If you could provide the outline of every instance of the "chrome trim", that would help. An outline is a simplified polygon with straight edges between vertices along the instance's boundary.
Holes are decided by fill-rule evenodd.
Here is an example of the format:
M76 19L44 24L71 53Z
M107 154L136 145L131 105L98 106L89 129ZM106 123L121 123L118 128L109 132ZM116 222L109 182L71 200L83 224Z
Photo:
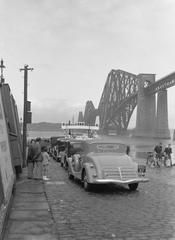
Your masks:
M118 167L119 172L121 180L122 180L122 178L121 167Z
M108 179L97 179L92 182L92 183L96 184L100 183L98 184L102 183L100 184L107 183L112 183L125 184L136 183L143 182L147 182L150 180L146 178L135 178L137 179L128 180L124 180Z
M137 170L132 167L122 166L118 166L120 167L109 168L105 167L102 171L103 173L103 177L104 179L108 179L120 181L129 181L131 179L137 179L139 178Z

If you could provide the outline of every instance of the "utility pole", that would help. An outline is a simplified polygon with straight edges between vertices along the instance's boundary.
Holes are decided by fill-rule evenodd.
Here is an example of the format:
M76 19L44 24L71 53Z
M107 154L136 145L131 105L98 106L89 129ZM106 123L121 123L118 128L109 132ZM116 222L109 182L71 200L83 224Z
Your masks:
M27 139L27 94L28 78L28 73L29 69L31 72L33 69L34 68L29 68L28 65L25 65L23 69L20 69L20 71L24 71L24 100L23 117L23 167L27 166L26 165L26 155Z
M3 61L3 59L1 59L0 66L1 71L0 80L0 84L2 85L5 81L3 74L3 70L5 67Z

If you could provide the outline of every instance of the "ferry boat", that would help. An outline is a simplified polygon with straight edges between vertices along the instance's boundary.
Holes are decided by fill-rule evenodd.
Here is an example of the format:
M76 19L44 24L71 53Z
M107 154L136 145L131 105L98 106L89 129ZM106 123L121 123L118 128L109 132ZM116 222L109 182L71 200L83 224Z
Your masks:
M86 126L84 122L79 122L75 123L62 123L61 127L65 132L66 138L81 139L88 139L97 138L99 137L97 133L99 129L99 125L97 123L95 126L87 125Z

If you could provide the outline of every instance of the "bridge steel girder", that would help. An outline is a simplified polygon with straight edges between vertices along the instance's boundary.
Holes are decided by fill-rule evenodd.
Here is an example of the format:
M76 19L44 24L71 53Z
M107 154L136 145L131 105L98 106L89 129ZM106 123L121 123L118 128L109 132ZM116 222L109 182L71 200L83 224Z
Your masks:
M96 116L99 116L99 120L100 128L101 133L107 133L111 130L115 130L117 134L122 134L126 132L132 114L137 104L137 113L136 126L134 134L135 136L150 137L154 137L169 138L168 119L167 100L167 96L166 89L175 85L175 72L174 72L163 78L155 82L155 74L141 74L137 75L120 70L111 70L107 78L99 104L98 109L96 109L91 101L87 101L86 104L84 116L84 120L87 125L95 125ZM157 114L156 113L156 107L155 94L158 93L158 97Z
M154 83L147 86L144 91L145 91L145 94L150 95L154 94L160 91L165 90L168 88L169 88L175 85L175 72L174 72L170 74L157 81Z
M112 122L116 128L115 128L117 133L120 134L121 134L125 133L128 127L129 122L133 112L137 104L137 94L135 94L133 95L121 103L119 107L118 108L113 110L113 116L110 117L109 122L109 123Z
M100 128L101 132L106 133L111 129L115 129L116 133L121 134L125 133L127 130L128 124L135 107L137 104L138 80L137 75L132 74L121 70L112 70L108 75L104 88L101 99L99 104L98 109L100 120Z
M140 80L141 88L139 85L138 99L137 116L135 136L154 137L159 138L170 139L170 133L168 125L168 114L167 95L167 91L166 89L171 87L175 85L175 72L170 74L155 82L155 77L148 74L140 74ZM155 96L156 93L158 93L157 100L157 113L155 114L156 107Z
M97 117L97 111L94 106L92 101L87 101L86 104L84 115L84 121L86 125L90 125L91 126L95 125L96 115Z

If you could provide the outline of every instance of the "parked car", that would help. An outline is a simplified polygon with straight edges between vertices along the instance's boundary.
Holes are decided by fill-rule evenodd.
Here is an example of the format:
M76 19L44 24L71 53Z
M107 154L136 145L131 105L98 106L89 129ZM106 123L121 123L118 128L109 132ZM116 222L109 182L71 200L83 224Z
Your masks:
M135 162L132 159L128 154L128 147L124 144L99 141L75 141L77 142L71 143L72 147L72 157L67 158L68 164L68 175L71 180L75 178L81 180L84 186L85 190L90 190L93 184L111 184L128 185L130 190L136 190L140 182L148 182L149 180L145 177L146 169L146 165L139 165Z
M65 168L66 170L67 168L67 154L68 150L69 140L65 139L60 139L62 140L57 141L58 155L58 162L60 162L61 166Z

